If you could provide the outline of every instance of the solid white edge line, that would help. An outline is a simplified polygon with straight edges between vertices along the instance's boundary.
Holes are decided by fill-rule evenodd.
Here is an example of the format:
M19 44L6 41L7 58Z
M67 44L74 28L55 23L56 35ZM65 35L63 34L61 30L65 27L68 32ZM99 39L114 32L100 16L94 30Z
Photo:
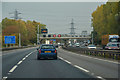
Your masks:
M66 60L63 60L66 62L70 64L72 63Z
M84 55L78 54L81 56L90 58L98 60L104 61L117 64L120 64L119 62L110 61L102 59L92 57ZM69 53L76 54L76 53L71 52L63 50L64 51Z
M74 64L75 67L80 69L86 72L90 72L89 71L79 66L75 65Z
M95 59L108 62L119 64L120 64L119 62L110 61L97 58L92 58Z
M13 72L17 67L17 65L16 65L8 72Z
M58 56L58 58L62 59L63 61L63 58Z
M70 64L71 64L71 62L66 60L61 57L58 56L58 58L59 58L64 61Z

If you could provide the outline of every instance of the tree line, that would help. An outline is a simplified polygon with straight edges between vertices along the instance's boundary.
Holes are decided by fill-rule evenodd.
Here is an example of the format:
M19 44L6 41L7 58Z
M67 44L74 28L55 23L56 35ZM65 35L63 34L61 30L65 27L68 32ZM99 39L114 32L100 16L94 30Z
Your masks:
M39 24L40 30L39 30L41 33L41 29L46 29L46 25L44 24L42 24L39 22L27 20L28 21L24 21L20 19L19 20L4 18L6 19L3 19L1 23L2 25L2 37L3 41L2 39L3 45L4 46L5 46L4 41L4 36L11 36L9 35L13 36L12 35L16 36L16 44L14 45L18 45L19 43L19 32L21 35L21 45L23 46L32 45L37 42L37 30L38 32L37 27Z
M94 36L94 41L95 43L99 43L99 44L101 43L101 39L102 35L111 34L116 34L120 35L120 2L107 2L106 4L102 4L102 5L97 7L97 8L92 14L92 26L94 30L93 32Z

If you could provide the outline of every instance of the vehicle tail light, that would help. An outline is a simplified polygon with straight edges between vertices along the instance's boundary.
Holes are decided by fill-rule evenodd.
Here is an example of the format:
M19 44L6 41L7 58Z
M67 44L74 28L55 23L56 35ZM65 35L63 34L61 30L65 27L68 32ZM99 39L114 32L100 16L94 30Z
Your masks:
M41 53L41 50L39 50L39 53Z
M54 53L58 53L57 52L56 48Z

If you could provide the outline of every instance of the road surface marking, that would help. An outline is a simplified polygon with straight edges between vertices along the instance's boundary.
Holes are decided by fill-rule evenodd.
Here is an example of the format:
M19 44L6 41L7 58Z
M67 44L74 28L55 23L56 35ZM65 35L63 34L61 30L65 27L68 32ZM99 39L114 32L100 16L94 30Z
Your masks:
M28 56L27 54L26 59Z
M8 72L13 72L17 67L17 65L16 65Z
M70 61L66 60L61 57L58 56L60 59L68 63L68 64L72 64Z
M20 64L26 59L26 55L22 60L17 63L18 64L14 66L9 72L12 73L18 66ZM36 50L32 52L27 55L27 56L32 54L32 53L36 51Z
M104 61L117 64L120 64L119 62L117 62L106 60L98 58L96 58L84 55L78 54L79 55L81 56L90 58L98 60ZM63 50L64 51L69 53L74 54L76 55L77 53L72 52Z
M105 80L105 79L100 76L95 76L100 79Z
M27 59L25 58L21 59L23 60Z
M93 57L82 55L78 54L81 56L89 58L93 58Z
M103 61L109 62L117 64L120 64L119 62L110 61L97 58L93 58L95 59Z
M5 80L9 77L3 77L3 79L1 80Z
M73 65L72 63L67 60L63 59L62 57L58 56L60 59L68 63L69 64L70 64L79 69L83 71L89 73L87 72L91 72L77 65ZM98 78L102 80L106 80L100 76L96 76ZM94 76L96 75L93 73L90 74L93 76Z
M83 68L76 65L74 65L75 67L80 69L86 72L90 72L89 71Z
M22 61L20 61L19 60L18 65L22 63Z
M119 62L116 62L107 60L96 58L94 58L89 56L83 55L79 55L81 56L90 58L99 60L109 62L113 63L120 64Z
M59 58L63 60L63 58L58 56Z
M70 64L72 63L66 60L63 60L66 62Z

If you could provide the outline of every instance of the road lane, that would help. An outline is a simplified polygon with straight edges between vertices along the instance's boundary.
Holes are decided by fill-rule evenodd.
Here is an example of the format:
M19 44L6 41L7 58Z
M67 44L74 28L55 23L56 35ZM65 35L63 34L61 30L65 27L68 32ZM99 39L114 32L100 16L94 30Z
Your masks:
M58 53L59 59L57 60L37 60L37 58L35 50L37 50L34 48L32 48L30 49L14 51L10 52L10 54L3 55L3 77L14 78L93 78L93 76L99 78L103 79L104 80L104 78L117 78L118 76L118 64L110 62L100 60L96 60L90 57L85 57L84 55L80 55L72 52L66 51L62 49L58 49ZM11 72L8 71L12 70L11 71Z
M6 76L9 78L93 78L93 77L79 69L67 63L60 59L56 60L37 60L36 53L36 52L33 53L18 66L15 71L8 75Z
M72 64L80 66L83 68L84 68L90 71L91 74L95 74L96 76L100 76L104 78L118 78L118 64L110 62L95 59L91 57L87 57L83 55L74 53L72 52L66 51L62 49L59 49L58 52L60 57L61 57L66 60L70 61Z
M32 51L36 50L36 48L29 48L25 49L22 49L9 51L5 51L1 54L3 54L2 59L2 76L4 76L8 75L10 68L11 70L13 66L17 64L17 62L18 62L25 56Z

